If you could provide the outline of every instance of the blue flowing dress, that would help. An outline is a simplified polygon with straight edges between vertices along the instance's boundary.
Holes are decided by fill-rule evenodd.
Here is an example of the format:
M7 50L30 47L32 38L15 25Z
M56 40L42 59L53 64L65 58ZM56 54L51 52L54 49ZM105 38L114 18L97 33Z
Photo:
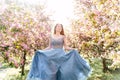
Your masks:
M48 50L38 50L36 51L34 56L32 60L31 66L28 74L26 80L87 80L87 77L88 79L90 72L91 74L91 70L90 66L87 61L80 56L77 50L70 50L69 52L65 52L63 48L64 41L64 37L59 38L55 38L51 37L51 41L50 43L52 48Z

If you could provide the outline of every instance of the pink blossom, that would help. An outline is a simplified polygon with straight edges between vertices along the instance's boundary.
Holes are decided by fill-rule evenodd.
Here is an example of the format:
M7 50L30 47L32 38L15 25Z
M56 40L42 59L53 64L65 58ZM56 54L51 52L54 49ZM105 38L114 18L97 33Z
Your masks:
M14 60L14 64L16 68L18 68L18 64L17 61Z
M23 43L21 44L23 48L23 49L28 50L29 48L27 44Z
M6 57L9 57L9 52L6 52L5 56L6 54Z
M11 62L13 61L13 59L9 57L8 61L9 59L9 62Z
M21 63L22 66L24 64L24 60L22 59L20 63Z

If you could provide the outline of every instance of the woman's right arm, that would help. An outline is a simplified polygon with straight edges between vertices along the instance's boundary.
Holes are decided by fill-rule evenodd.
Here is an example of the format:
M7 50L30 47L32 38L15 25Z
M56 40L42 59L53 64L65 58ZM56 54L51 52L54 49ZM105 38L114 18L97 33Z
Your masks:
M43 50L47 50L51 48L51 43L50 45L51 41L50 36L49 38L49 43L48 47L47 47Z

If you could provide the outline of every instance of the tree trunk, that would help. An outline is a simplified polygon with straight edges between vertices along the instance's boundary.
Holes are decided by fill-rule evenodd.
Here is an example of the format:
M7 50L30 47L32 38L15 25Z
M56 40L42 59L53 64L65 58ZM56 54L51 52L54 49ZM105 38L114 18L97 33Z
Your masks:
M26 59L26 52L25 50L22 58L22 60L23 60L21 68L22 68L21 73L21 75L24 75L24 71Z
M106 58L102 58L103 68L103 72L105 73L108 69L106 61Z

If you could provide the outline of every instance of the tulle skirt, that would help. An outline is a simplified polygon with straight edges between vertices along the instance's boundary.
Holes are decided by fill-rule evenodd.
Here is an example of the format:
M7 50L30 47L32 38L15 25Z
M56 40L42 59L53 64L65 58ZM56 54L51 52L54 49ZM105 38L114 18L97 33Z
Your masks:
M90 66L86 60L80 56L80 55L77 50L72 50L68 52L65 52L64 49L58 48L54 49L46 50L40 50L36 51L34 56L32 60L31 66L28 74L26 80L87 80L87 79L89 76L91 72L91 70Z

